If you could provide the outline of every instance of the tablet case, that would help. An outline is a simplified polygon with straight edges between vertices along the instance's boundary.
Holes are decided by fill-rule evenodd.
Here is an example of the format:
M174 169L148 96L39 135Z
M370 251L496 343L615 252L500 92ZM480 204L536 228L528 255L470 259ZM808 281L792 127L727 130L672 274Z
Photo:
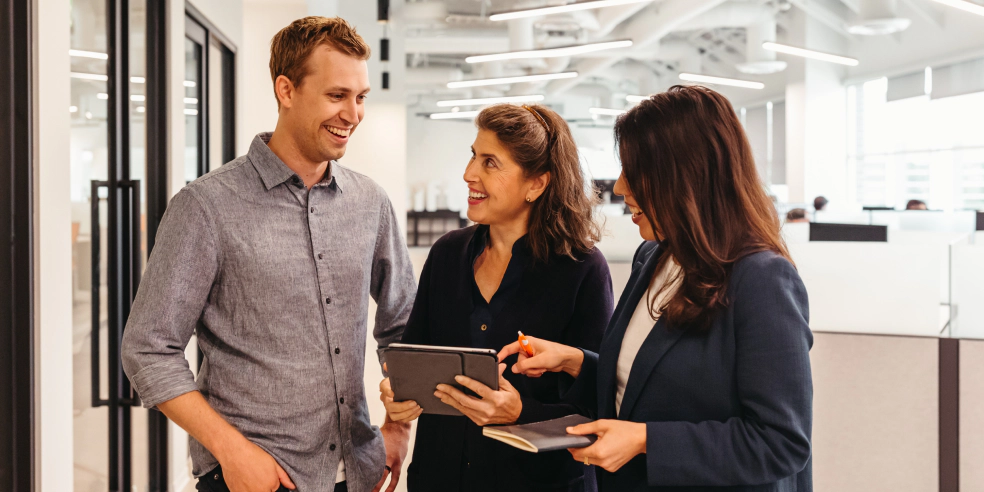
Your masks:
M449 384L470 395L476 395L453 380L456 375L465 375L485 384L494 390L498 390L498 371L496 357L489 355L454 352L426 351L399 349L388 349L385 357L395 401L415 400L426 414L463 416L458 410L442 402L433 394L438 384Z

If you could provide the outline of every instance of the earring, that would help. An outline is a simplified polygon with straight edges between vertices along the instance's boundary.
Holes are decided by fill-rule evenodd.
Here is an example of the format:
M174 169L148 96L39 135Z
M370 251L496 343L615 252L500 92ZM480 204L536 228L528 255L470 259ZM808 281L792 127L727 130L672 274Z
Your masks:
M532 203L532 202L531 198L527 197L526 198L526 202L531 203Z

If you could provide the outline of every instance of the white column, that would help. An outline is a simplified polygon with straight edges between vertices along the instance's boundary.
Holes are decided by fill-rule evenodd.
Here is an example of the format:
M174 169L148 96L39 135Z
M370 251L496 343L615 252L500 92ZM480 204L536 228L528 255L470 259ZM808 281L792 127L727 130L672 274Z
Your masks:
M842 82L846 73L841 65L782 55L779 57L788 62L786 100L787 181L790 202L810 202L816 195L825 195L834 206L845 204L849 196L847 189L849 183L846 150L846 90ZM796 11L785 41L789 44L832 53L847 53L847 43L823 24Z
M70 179L69 165L70 103L70 0L35 0L33 7L34 81L34 140L35 280L35 332L36 476L39 492L60 492L73 489L73 459L72 274Z

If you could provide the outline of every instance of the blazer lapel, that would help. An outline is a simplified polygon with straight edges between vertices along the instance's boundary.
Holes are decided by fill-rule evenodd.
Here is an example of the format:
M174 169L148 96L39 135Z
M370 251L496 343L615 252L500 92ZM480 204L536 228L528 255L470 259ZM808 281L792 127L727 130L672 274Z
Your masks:
M619 420L627 420L643 389L651 376L654 369L659 362L684 333L682 329L669 329L662 316L655 325L641 347L632 365L618 414Z
M647 257L637 259L618 305L601 344L597 371L598 377L598 386L599 418L616 418L614 402L617 379L617 362L625 332L638 303L647 290L658 261L664 249L658 246Z

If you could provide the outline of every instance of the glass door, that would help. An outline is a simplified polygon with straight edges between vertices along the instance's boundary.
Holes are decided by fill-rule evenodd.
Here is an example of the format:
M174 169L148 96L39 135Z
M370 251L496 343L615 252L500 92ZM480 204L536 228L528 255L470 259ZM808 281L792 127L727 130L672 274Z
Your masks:
M149 412L142 408L122 370L120 359L120 341L147 257L148 184L158 189L161 173L147 169L147 99L154 96L147 91L147 50L162 39L147 37L147 0L73 0L71 12L71 95L70 172L72 212L73 343L74 481L76 491L147 491L152 480L148 423ZM167 138L154 131L153 139Z
M185 127L186 131L185 170L186 181L190 182L232 160L236 157L235 144L235 47L195 9L189 6L186 18L185 61Z
M187 184L235 158L235 47L210 23L195 9L188 4L186 17L184 102L185 128L185 158L184 175ZM205 355L199 350L195 350L197 357L196 377ZM197 337L193 337L189 345L197 346Z

